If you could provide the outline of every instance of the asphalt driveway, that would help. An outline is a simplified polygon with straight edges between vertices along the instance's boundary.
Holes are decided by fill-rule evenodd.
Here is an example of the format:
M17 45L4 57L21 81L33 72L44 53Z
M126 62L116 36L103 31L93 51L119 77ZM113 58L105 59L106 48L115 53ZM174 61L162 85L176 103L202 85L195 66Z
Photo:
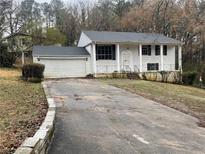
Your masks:
M46 81L51 96L54 97L57 103L57 114L55 134L53 142L49 151L49 154L135 154L133 153L140 154L205 154L205 129L201 128L196 125L197 119L167 107L121 89L106 85L95 80L75 79L65 79L67 80L51 81Z

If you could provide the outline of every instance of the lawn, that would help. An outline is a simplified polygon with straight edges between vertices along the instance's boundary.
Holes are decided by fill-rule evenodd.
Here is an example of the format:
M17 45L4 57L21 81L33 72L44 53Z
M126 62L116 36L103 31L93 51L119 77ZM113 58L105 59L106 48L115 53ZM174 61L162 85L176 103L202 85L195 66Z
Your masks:
M140 95L144 97L155 101L186 113L196 117L200 119L199 126L205 127L205 90L188 86L179 85L175 84L163 83L159 82L155 82L140 80L117 79L101 79L99 80L103 82L132 92Z
M26 137L33 136L35 132L39 127L43 120L46 114L47 110L47 104L43 89L40 83L37 84L25 82L20 79L20 74L21 74L20 70L16 69L6 69L0 68L0 153L6 154L13 153L16 148L24 141Z

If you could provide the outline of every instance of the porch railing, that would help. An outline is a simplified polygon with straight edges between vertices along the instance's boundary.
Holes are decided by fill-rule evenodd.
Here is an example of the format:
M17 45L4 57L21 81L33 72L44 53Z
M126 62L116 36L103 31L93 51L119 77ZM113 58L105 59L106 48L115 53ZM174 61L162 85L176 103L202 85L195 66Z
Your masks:
M97 68L97 73L114 73L112 72L117 71L117 65L97 65L96 70Z
M174 64L164 64L163 67L163 71L176 71L176 65ZM162 69L161 70L161 65L159 64L158 69L157 67L153 69L155 70L148 70L148 69L147 65L142 65L142 72L153 71L161 71Z
M117 71L117 65L111 65L107 64L109 65L98 65L96 66L97 72L98 73L112 73L116 71ZM140 72L140 69L138 65L134 65L132 68L128 65L121 65L120 67L120 71L123 72L123 71L128 72ZM164 66L164 69L162 70L167 71L176 71L175 64L164 64L163 68ZM153 70L147 70L147 65L142 65L142 72L152 71L160 71L161 69L161 65L158 66L158 70L157 69Z

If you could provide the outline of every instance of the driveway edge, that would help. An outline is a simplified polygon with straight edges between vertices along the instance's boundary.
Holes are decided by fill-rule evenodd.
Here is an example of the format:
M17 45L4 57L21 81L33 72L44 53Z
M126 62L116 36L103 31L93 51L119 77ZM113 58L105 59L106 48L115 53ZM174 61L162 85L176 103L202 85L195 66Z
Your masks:
M54 99L51 97L50 97L47 85L43 82L42 83L42 87L43 85L45 95L47 99L48 105L48 110L45 118L44 121L33 137L28 137L22 144L15 152L14 154L46 154L48 150L48 148L52 140L53 134L54 134L54 130L56 111L56 105Z

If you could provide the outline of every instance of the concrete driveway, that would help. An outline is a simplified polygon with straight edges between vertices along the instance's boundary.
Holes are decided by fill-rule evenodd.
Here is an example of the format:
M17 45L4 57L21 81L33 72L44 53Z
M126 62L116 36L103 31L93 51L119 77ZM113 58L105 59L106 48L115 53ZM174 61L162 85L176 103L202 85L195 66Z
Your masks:
M55 134L53 142L49 151L49 154L136 154L205 154L205 129L201 128L196 125L197 119L144 98L121 89L103 84L94 80L76 79L66 79L68 80L50 81L46 82L50 91L50 95L54 97L57 103L57 119Z

